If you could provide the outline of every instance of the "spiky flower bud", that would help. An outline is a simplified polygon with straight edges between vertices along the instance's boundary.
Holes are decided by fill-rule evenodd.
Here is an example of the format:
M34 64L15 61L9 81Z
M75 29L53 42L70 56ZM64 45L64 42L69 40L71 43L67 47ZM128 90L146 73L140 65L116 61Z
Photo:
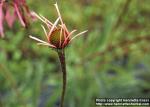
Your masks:
M42 28L43 28L46 38L47 38L47 41L44 41L32 36L29 37L31 38L41 43L37 43L40 45L46 45L51 47L52 48L58 49L62 49L66 47L73 39L82 34L86 32L87 32L87 30L77 34L73 37L71 37L72 35L76 30L74 30L70 32L68 30L61 17L61 15L59 11L57 3L55 5L58 15L58 17L54 23L51 22L43 16L42 15L38 15L35 13L34 13L36 17L42 21L44 23L45 23L48 29L48 32L42 24ZM60 19L60 24L58 24L58 23Z

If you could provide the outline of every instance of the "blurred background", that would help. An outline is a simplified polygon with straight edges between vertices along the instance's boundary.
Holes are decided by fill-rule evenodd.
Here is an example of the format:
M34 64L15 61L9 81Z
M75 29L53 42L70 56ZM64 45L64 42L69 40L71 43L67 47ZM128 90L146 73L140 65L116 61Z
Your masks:
M69 29L78 29L78 32L85 30L89 32L82 36L77 38L65 49L66 53L67 73L67 89L65 99L65 107L95 107L95 98L149 98L150 96L150 29L150 0L67 0L62 1L57 0L64 21ZM58 107L60 100L62 81L62 77L58 58L56 52L44 46L37 46L35 41L31 40L28 35L30 34L39 38L44 39L44 34L39 21L31 22L29 29L23 29L17 21L12 29L5 27L5 38L0 40L0 107ZM29 9L41 14L54 22L57 16L57 14L54 6L55 0L27 0L27 2Z

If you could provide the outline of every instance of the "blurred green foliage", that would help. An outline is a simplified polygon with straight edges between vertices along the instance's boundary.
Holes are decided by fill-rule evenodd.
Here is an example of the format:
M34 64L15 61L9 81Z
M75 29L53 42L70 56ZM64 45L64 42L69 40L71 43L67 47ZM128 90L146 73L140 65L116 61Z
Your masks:
M68 1L64 0L65 1L57 1L64 20L70 29L77 29L80 31L88 29L88 33L81 37L75 39L70 46L66 47L66 54L68 78L67 89L65 101L65 107L95 107L95 98L131 98L135 97L139 98L142 97L146 98L150 97L150 55L149 57L150 49L150 0L72 0ZM59 103L61 91L62 79L57 54L52 50L46 47L41 46L37 46L35 41L31 40L28 36L30 34L43 39L44 34L40 25L41 24L38 20L37 22L32 22L30 27L26 30L20 27L20 26L17 22L12 30L7 28L6 27L5 38L0 40L0 107L57 107ZM52 21L54 21L57 16L56 11L53 5L56 1L38 0L27 0L28 4L31 10L32 10L43 15Z

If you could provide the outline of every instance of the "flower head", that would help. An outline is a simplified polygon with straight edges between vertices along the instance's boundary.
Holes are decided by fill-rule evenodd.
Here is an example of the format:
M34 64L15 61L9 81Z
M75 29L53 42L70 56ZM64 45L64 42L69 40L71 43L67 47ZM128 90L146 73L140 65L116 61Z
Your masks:
M0 0L0 36L4 37L4 33L3 22L6 21L8 25L9 28L12 28L13 24L17 18L18 18L20 22L23 27L27 27L28 23L29 25L29 21L28 19L30 18L35 19L34 15L32 13L29 9L27 5L26 4L26 0Z
M62 49L66 47L73 39L80 35L85 33L86 31L87 33L87 30L77 34L73 37L71 37L76 30L74 30L70 32L67 28L65 24L62 19L57 3L55 4L54 4L58 14L58 17L54 23L53 23L44 17L45 16L39 15L35 13L36 17L42 21L47 27L47 31L46 28L42 25L41 25L44 31L47 41L44 41L32 36L29 37L39 42L38 44L41 45L46 45L52 48L58 49ZM60 24L58 24L59 22L60 20Z

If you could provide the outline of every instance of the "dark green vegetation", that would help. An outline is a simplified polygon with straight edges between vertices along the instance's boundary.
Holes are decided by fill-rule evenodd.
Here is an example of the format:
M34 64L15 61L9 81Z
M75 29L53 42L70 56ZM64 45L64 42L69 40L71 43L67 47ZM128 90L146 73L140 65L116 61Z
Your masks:
M65 101L65 107L95 107L95 98L114 97L124 97L128 98L133 97L150 97L150 30L150 0L65 0L58 3L63 18L67 26L71 30L75 28L79 29L81 31L88 29L89 31L83 36L75 39L70 46L66 47L66 56L68 83ZM31 26L26 30L20 27L20 26L17 22L13 29L5 29L6 38L4 40L0 39L0 107L57 107L60 99L62 79L59 62L56 52L44 46L37 46L35 41L31 40L28 36L30 34L44 39L44 33L40 25L40 21L31 23ZM30 9L45 16L49 19L56 19L57 14L53 4L56 3L46 0L28 0L28 2Z

